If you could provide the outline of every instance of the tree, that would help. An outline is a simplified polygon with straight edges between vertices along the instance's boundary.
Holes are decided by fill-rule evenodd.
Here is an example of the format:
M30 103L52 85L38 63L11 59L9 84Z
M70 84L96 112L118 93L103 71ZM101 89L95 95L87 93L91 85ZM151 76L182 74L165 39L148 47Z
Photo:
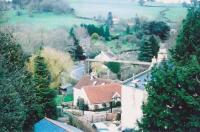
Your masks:
M153 21L148 23L146 24L148 25L144 26L145 27L147 26L147 29L149 33L160 37L161 40L167 40L169 36L170 27L164 22L160 21L156 22L157 21Z
M189 10L186 20L183 21L182 28L178 36L176 44L174 49L171 50L171 54L174 61L181 64L185 64L194 56L196 56L199 63L200 63L200 25L200 6L195 6L190 9Z
M159 36L161 40L167 40L169 38L170 28L165 22L159 21L153 21L149 22L144 22L141 27L142 28L138 28L141 26L137 27L138 26L134 27L138 29L137 30L139 29L138 36L141 38L140 36L149 35L154 35Z
M126 34L130 34L130 27L129 24L126 28Z
M140 130L145 131L200 131L200 117L195 115L200 114L200 94L199 87L200 89L200 84L195 78L200 72L200 66L196 60L192 60L190 65L181 67L175 67L170 63L164 63L161 67L157 68L152 71L152 79L146 87L148 94L148 99L147 103L143 105L143 118L139 124Z
M75 33L74 35L74 30L72 27L70 31L70 36L73 38L74 42L75 49L74 50L74 56L73 56L75 60L84 60L85 58L85 56L83 54L84 52L82 48L79 43L79 40L77 39Z
M6 1L2 0L0 0L0 23L4 22L5 18L5 13L7 9L7 5Z
M26 108L23 103L18 92L16 92L15 88L12 84L12 80L8 79L8 77L6 77L6 73L3 73L2 69L0 69L0 93L1 91L0 98L1 98L0 103L1 107L0 108L1 115L0 113L0 121L1 131L22 131L23 127L23 123L25 122L26 116Z
M51 80L51 76L48 70L47 65L43 57L39 56L37 56L34 60L34 76L35 86L37 90L37 92L38 102L42 105L43 109L43 116L46 116L50 118L54 118L55 119L57 117L56 112L56 107L55 100L56 94L54 89L49 88L49 87Z
M108 41L110 36L110 31L109 26L105 26L105 30L103 34L104 37L106 41Z
M0 33L0 70L1 74L0 79L1 81L0 86L0 90L2 94L0 104L1 102L1 106L5 106L6 107L1 107L1 117L2 117L1 121L5 123L6 124L1 124L1 128L5 129L5 131L22 131L19 129L27 130L31 130L34 123L40 119L40 112L41 108L40 105L35 101L37 100L36 95L35 87L33 81L33 79L28 71L26 70L25 63L28 57L23 51L21 47L16 42L13 38L13 36L10 32L1 30ZM7 95L2 95L5 91ZM15 122L11 124L9 123L14 121L12 120L15 120Z
M145 1L143 0L139 0L139 2L140 6L144 6Z
M51 48L46 47L41 50L40 56L44 57L46 64L47 62L48 69L51 75L52 80L51 78L50 88L57 88L64 83L68 82L70 79L69 75L68 75L71 70L73 63L73 62L69 54L67 53L62 52L52 48ZM37 55L32 55L30 59L29 57L29 62L27 64L28 70L32 73L34 73L34 60L36 56Z
M138 58L139 60L144 61L151 62L151 61L154 56L157 57L158 52L159 50L159 46L158 42L154 36L150 36L149 38L144 38L144 36L141 42L140 51Z
M141 131L200 131L200 116L196 116L200 114L200 80L199 82L200 74L199 54L199 50L194 50L192 46L193 43L197 44L194 47L199 47L199 43L198 43L194 43L199 41L199 37L196 37L197 30L193 29L199 26L198 25L200 19L196 19L196 15L197 15L199 11L199 7L194 7L189 10L186 20L183 23L182 30L179 35L175 48L171 50L172 57L168 61L163 63L152 71L151 80L146 87L148 93L148 97L147 101L143 106L143 116L142 120L138 123ZM182 54L178 51L177 47L181 48L180 49ZM189 30L196 31L194 34ZM184 54L184 58L179 56ZM188 26L185 24L189 24Z
M121 64L116 62L109 62L105 64L111 71L112 72L116 74L117 74L118 78L120 78Z
M112 26L113 24L113 17L112 12L108 12L107 18L106 22L107 26Z
M84 116L85 107L86 109L87 105L86 106L84 99L82 98L78 98L77 102L77 106L78 106L80 110L82 110Z

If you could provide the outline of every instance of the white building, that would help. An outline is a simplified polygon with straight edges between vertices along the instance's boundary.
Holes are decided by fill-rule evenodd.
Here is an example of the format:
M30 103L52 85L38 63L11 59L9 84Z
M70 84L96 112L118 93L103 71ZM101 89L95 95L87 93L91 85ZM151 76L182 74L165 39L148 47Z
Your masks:
M93 76L86 75L82 77L82 78L77 84L74 88L73 94L74 96L74 104L76 107L78 99L80 98L84 99L84 102L89 105L88 106L90 110L93 110L105 107L103 105L109 106L109 102L114 101L121 101L121 85L116 83L111 82L113 81L97 78L96 78Z

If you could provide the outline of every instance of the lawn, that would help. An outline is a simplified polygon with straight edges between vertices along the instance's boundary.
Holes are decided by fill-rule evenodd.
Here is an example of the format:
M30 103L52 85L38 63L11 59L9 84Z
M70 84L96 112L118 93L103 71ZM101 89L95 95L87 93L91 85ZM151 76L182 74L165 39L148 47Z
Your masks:
M73 95L68 95L64 97L64 102L69 102L73 101Z
M75 13L79 16L85 17L89 17L91 18L101 16L105 18L106 18L109 11L113 12L113 16L126 19L128 18L132 18L136 16L136 14L141 17L145 17L147 19L151 20L156 19L159 15L160 11L161 11L167 8L165 7L145 7L139 6L137 2L134 2L130 0L117 1L115 0L69 0L69 4L75 9ZM70 28L74 25L79 25L83 23L86 24L96 24L98 23L92 20L87 20L78 18L73 15L66 15L64 14L60 15L52 13L35 13L34 12L33 17L29 17L28 12L24 11L22 16L17 16L15 11L12 10L7 13L8 19L7 24L23 24L27 25L28 24L35 27L35 28L40 27L44 28L53 29L60 26L64 26L69 29ZM169 7L170 10L166 12L166 15L170 20L175 21L180 21L180 17L181 18L185 17L187 10L179 5L176 6Z
M70 102L73 101L73 95L68 95L63 97L63 95L57 95L56 99L55 99L57 107L58 105L59 107L62 103L62 101L66 102Z
M167 6L165 7L145 7L139 6L139 4L130 0L117 1L115 0L69 0L70 5L75 9L77 15L81 16L92 17L97 16L95 17L101 16L105 18L110 10L113 14L113 16L114 16L126 19L126 18L130 18L135 17L136 13L138 16L145 17L151 20L156 19L159 15L160 12L168 7L171 10L166 13L167 17L173 21L178 21L183 17L186 15L186 9L181 6L182 5L172 4L163 4L153 3L153 5L159 6L157 5L163 6Z
M75 16L71 15L66 15L64 14L60 15L52 13L35 13L34 12L33 17L29 17L28 13L24 11L22 16L17 16L15 11L10 11L7 13L8 19L8 20L6 24L23 24L27 25L27 24L32 26L36 28L41 28L39 27L50 29L52 29L63 26L69 29L70 28L74 25L79 25L83 23L86 24L96 24L96 22L92 20L87 20L76 18Z

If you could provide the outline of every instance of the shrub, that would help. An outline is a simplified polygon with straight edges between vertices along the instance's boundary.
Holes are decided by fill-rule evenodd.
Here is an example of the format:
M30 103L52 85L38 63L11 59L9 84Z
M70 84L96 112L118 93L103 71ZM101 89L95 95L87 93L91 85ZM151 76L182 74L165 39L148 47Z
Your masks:
M106 103L103 103L102 105L105 109L107 107Z
M114 73L118 74L119 73L121 68L121 64L117 62L109 62L105 64L107 65L106 66Z
M117 102L116 103L117 108L119 106L121 106L121 102L119 101Z
M43 0L40 5L40 9L45 12L52 12L60 14L63 13L70 13L72 10L69 5L67 1L65 0Z

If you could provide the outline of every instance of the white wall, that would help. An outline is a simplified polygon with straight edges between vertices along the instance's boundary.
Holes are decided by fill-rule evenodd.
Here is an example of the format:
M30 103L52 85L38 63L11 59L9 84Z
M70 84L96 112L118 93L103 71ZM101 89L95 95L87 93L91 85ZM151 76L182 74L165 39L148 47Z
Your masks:
M77 101L79 97L82 97L81 89L74 88L73 90L74 102L73 100L74 106L77 106Z
M122 109L121 121L122 129L130 128L128 129L136 128L137 126L137 120L141 119L142 115L142 111L141 107L144 100L146 99L147 95L146 91L130 87L124 86L122 88L122 97L121 101Z

